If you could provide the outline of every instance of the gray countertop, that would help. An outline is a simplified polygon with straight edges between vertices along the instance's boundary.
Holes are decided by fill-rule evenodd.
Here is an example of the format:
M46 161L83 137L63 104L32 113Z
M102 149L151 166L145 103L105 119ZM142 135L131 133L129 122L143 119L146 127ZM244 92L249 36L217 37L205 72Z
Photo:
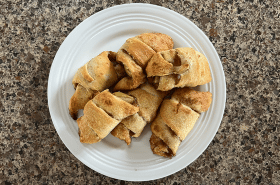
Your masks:
M279 77L280 41L280 17L279 1L247 0L237 1L185 1L175 0L171 1L159 0L127 1L118 0L114 1L92 1L85 3L78 1L30 1L12 1L0 0L0 102L0 184L128 184L138 184L113 179L100 174L90 169L73 156L60 139L52 123L47 104L47 87L49 71L56 53L62 42L73 29L86 18L97 12L117 4L132 2L142 2L155 4L166 7L179 13L191 20L207 35L215 47L221 59L225 74L227 86L227 101L224 116L217 134L205 152L189 166L170 176L158 180L142 183L146 184L280 184L280 156L279 101L280 81Z

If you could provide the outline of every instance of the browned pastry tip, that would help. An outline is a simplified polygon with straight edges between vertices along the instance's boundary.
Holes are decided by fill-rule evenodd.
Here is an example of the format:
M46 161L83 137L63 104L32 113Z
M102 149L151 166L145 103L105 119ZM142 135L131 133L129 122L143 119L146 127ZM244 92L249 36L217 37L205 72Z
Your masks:
M156 52L164 51L167 50L172 49L174 44L172 38L169 36L165 34L161 33L144 33L137 36L135 37L146 44L150 47Z
M153 133L152 134L152 135L149 141L150 141L151 151L152 149L153 153L164 157L171 158L175 155L172 151L163 140L162 140Z
M74 120L76 120L78 116L78 111L81 109L83 109L87 102L93 98L97 93L98 95L98 91L90 90L92 89L87 89L82 86L79 83L76 87L76 90L74 94L71 98L69 104L69 112L71 116Z
M130 145L131 141L131 131L123 124L121 123L117 125L111 132L111 134L115 137L119 138L119 139L124 141L128 144L126 145Z
M208 110L211 104L212 100L212 93L210 92L202 92L194 90L190 88L186 87L187 88L180 88L176 89L174 93L172 95L172 99L174 99L187 106L188 106L195 111L199 113L200 113L204 112Z
M99 138L95 131L90 128L89 125L84 123L83 119L86 119L83 117L79 117L81 118L77 119L77 123L79 128L79 132L80 142L83 143L91 144L96 143L102 140L100 139L102 138Z

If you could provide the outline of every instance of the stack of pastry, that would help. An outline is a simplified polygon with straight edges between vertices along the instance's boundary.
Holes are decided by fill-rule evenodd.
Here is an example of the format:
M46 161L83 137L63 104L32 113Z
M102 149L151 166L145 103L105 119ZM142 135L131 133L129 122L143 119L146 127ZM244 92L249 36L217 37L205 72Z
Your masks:
M151 148L154 154L166 157L170 157L175 156L180 144L192 129L200 114L208 109L211 103L212 94L209 92L201 92L188 88L205 84L211 81L211 75L208 62L205 56L191 48L179 48L173 49L173 42L172 38L165 34L157 33L145 33L134 37L127 39L117 53L110 51L105 51L88 62L77 71L72 82L76 90L69 103L69 112L73 119L77 120L79 130L80 142L89 144L99 142L109 134L111 134L130 145L132 141L131 137L139 137L147 124L151 123L152 135L150 139ZM84 115L78 118L78 109L83 109Z

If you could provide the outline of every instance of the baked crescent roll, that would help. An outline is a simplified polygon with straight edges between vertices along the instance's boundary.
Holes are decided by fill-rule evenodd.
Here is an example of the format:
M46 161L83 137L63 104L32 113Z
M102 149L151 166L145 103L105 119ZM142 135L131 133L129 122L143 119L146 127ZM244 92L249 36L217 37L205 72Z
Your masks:
M78 126L79 128L80 142L85 143L95 143L100 141L108 135L123 119L136 113L139 111L139 108L117 97L112 94L107 90L106 90L96 95L92 100L87 102L84 108L84 115L77 119Z
M200 115L198 112L202 112L207 110L210 105L212 100L210 91L206 93L188 89L189 88L185 88L176 90L172 96L171 99L167 99L162 102L159 113L151 125L152 135L150 139L150 143L153 153L165 157L171 157L175 156L180 144L186 137L193 128L196 122Z
M146 81L146 76L143 70L147 65L148 62L155 53L158 52L171 49L173 48L173 40L167 35L159 33L146 33L130 38L126 40L126 41L119 50L117 54L117 62L122 63L127 74L127 76L122 79L118 82L114 88L114 91L125 90L131 90L136 88L142 84Z
M83 109L86 103L96 95L100 91L102 91L108 88L117 82L121 78L124 76L124 70L121 64L116 63L116 53L109 51L105 51L100 54L88 62L77 71L72 81L73 85L76 90L74 94L70 100L69 107L69 112L73 119L77 120L77 114L79 109Z
M211 74L209 66L207 59L204 55L197 51L192 48L177 48L166 51L159 52L154 55L149 62L146 69L147 76L150 82L154 84L157 90L165 91L170 90L176 87L193 87L205 84L211 81Z
M139 137L147 123L149 123L155 118L157 110L161 103L163 99L168 93L163 91L157 91L151 84L145 83L138 88L134 90L130 91L126 94L119 92L113 93L117 96L130 103L139 107L139 112L122 120L120 124L115 127L111 134L116 137L120 139L125 141L128 146L131 142L131 137Z

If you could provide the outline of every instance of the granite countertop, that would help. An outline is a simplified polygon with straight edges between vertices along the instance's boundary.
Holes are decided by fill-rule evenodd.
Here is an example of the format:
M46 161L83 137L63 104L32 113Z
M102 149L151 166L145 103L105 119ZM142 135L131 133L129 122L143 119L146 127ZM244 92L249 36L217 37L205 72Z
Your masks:
M280 132L279 125L280 79L279 75L280 43L280 17L279 1L273 0L265 1L261 0L223 1L212 1L150 0L130 1L118 0L102 1L96 0L85 3L78 1L56 1L52 0L45 2L41 0L29 1L25 0L21 1L17 0L12 1L0 0L0 102L0 185L13 184L139 184L109 178L90 169L73 156L60 139L52 123L48 108L47 97L47 87L49 71L56 53L62 42L75 27L88 17L95 13L118 4L137 2L157 4L178 12L192 21L207 35L215 47L221 59L225 74L227 86L227 101L224 116L217 134L205 152L189 166L170 176L158 180L142 183L146 184L280 184Z

